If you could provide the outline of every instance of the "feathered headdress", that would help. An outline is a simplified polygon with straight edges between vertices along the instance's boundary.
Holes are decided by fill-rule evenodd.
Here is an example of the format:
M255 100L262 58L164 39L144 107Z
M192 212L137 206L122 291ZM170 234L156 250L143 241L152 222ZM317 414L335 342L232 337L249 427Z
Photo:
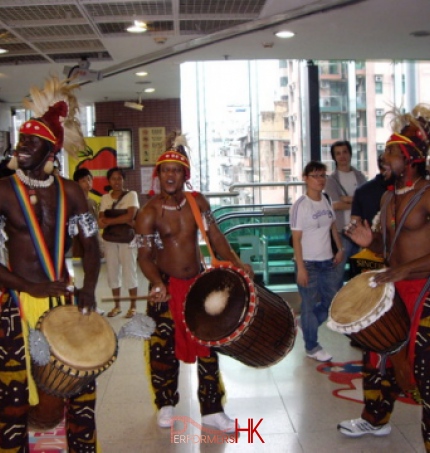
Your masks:
M38 136L54 145L53 154L49 158L49 162L53 162L55 154L63 148L71 155L76 156L79 150L85 149L85 144L79 120L77 116L79 108L76 96L72 93L80 86L77 84L70 84L68 79L61 80L56 76L52 76L46 80L43 89L36 87L30 88L30 97L23 100L23 105L34 113L34 117L22 124L20 128L20 133ZM10 164L14 166L13 157Z
M176 135L173 142L172 146L166 151L160 155L156 162L154 170L152 176L152 180L151 189L149 193L149 197L155 195L155 190L154 190L156 179L158 176L158 168L161 164L169 162L172 163L177 163L185 167L185 180L191 188L189 180L191 176L190 169L190 161L187 154L186 149L190 149L189 148L185 135Z
M391 126L394 133L391 135L386 144L387 146L395 144L398 144L403 154L409 159L410 163L425 162L427 153L430 145L430 106L423 104L417 104L410 113L401 113L398 109L391 112L394 116L391 122Z

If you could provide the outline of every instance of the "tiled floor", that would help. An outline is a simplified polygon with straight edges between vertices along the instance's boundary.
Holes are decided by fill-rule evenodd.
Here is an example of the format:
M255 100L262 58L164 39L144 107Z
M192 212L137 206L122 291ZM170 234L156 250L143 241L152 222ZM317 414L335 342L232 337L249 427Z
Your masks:
M346 438L336 430L337 423L344 419L355 418L360 415L362 404L333 396L332 392L346 386L329 380L328 375L317 371L318 363L304 356L303 342L299 331L294 348L280 363L265 369L254 369L226 356L220 356L221 368L227 392L226 413L233 418L237 418L242 427L246 427L249 419L255 424L262 420L257 430L264 442L254 435L254 443L250 443L246 432L242 433L237 443L223 443L212 435L205 438L217 440L208 443L198 428L192 425L185 426L178 420L175 425L175 435L183 429L188 438L171 437L171 429L161 429L157 427L154 407L151 400L147 374L144 365L143 342L132 339L120 339L118 361L98 379L98 396L97 417L99 436L103 453L182 452L240 453L244 452L303 453L386 453L424 452L420 431L420 407L408 404L397 402L392 419L393 430L389 436L379 438L366 436L358 439ZM181 364L180 389L181 399L175 410L175 415L188 417L200 424L200 419L196 394L197 382L195 365ZM322 326L321 331L321 342L334 357L334 362L361 360L360 350L351 347L347 338L333 332ZM111 296L107 286L103 267L97 290L98 299ZM127 320L123 319L128 303L123 303L123 314L115 318L108 318L116 332ZM147 284L141 275L139 294L146 294ZM138 302L139 313L145 310L145 302ZM112 303L100 303L106 311L112 307Z

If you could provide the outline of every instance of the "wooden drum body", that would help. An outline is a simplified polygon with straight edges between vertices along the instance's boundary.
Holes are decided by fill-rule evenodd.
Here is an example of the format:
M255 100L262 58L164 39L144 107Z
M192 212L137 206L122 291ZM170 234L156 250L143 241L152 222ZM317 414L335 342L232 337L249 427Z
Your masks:
M255 367L265 367L277 363L291 350L294 344L296 331L294 315L287 302L277 295L253 283L247 274L240 269L220 266L206 271L194 282L186 296L184 316L187 328L195 340L202 345L215 348L222 353L237 359L247 365Z
M384 285L370 286L371 278L377 271L370 271L358 275L349 281L336 295L331 304L327 326L333 330L350 336L365 348L380 353L393 353L403 346L408 337L410 326L410 319L405 305L397 294L393 283L388 283Z
M82 388L108 369L116 359L117 353L117 337L109 323L102 316L95 312L85 315L80 313L77 306L67 305L56 307L42 315L36 328L43 333L49 345L51 354L49 361L46 365L39 365L32 361L32 372L37 385L42 390L48 394L63 398L72 396L80 392Z

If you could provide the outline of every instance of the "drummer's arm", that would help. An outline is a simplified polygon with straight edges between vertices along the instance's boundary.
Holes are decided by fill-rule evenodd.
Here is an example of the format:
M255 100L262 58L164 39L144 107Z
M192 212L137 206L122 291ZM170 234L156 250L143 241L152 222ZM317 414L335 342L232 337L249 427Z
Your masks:
M203 217L208 238L215 254L223 260L229 261L236 267L244 270L252 278L254 274L252 266L246 263L242 262L227 240L224 235L220 230L210 209L210 205L206 198L202 194L198 194L196 200Z
M91 310L95 309L95 291L98 279L100 268L100 253L99 242L97 237L98 231L96 218L93 225L89 217L81 218L78 229L79 240L83 248L83 252L82 263L84 276L83 285L77 293L78 305L81 309L85 308ZM65 181L65 186L69 201L72 205L73 212L81 216L89 214L88 209L88 203L82 190L77 184L71 181Z
M168 299L167 289L162 279L160 271L154 260L155 246L154 238L155 230L155 219L156 211L150 206L146 206L139 211L135 220L135 224L136 240L138 248L138 263L142 272L149 281L151 289L149 295L150 302L162 302Z

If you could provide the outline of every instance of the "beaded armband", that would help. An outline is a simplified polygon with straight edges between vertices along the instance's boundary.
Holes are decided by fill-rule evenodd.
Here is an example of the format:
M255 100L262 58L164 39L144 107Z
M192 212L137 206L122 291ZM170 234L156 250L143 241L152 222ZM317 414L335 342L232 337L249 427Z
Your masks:
M4 216L0 216L0 249L5 248L6 246L6 242L8 239L8 237L5 231L6 223L6 219Z
M138 248L146 248L151 249L155 245L156 248L160 250L164 248L163 245L162 241L158 232L154 233L156 234L144 235L136 234L134 240L133 239L134 245Z
M91 212L86 212L86 213L73 216L69 219L69 223L68 230L71 237L77 236L80 228L83 233L85 237L91 237L96 235L98 231L98 225L96 220L94 216Z
M211 210L208 210L202 213L202 217L205 229L207 231L212 224L216 224L216 220Z
M380 232L381 230L381 224L380 219L381 213L379 210L378 212L374 217L372 221L372 223L371 230L374 232Z

